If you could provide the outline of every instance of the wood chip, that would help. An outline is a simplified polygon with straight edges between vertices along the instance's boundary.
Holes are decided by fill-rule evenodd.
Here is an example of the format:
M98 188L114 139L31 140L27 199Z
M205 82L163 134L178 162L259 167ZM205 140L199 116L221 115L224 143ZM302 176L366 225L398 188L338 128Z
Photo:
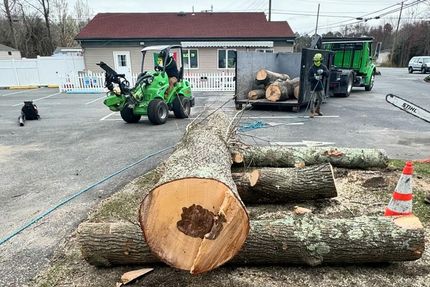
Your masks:
M125 285L134 281L146 274L154 270L153 268L143 268L145 269L141 269L127 272L122 275L120 281L122 282L120 283L118 282L116 286L118 287L124 285Z
M312 210L305 208L297 206L294 206L293 214L294 213L296 215L302 215L310 213L312 213Z

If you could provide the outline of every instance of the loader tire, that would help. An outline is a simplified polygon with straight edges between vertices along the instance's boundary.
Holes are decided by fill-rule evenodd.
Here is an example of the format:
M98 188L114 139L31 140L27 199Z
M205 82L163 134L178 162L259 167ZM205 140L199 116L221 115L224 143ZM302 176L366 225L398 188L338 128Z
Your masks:
M174 106L172 107L175 117L178 118L182 119L187 118L190 116L191 108L191 103L189 99L181 95L177 95L172 104Z
M148 118L149 120L152 124L157 125L163 124L167 121L168 115L168 107L167 105L163 100L159 99L154 99L149 103L148 108Z
M139 122L139 121L141 117L140 115L136 115L133 113L133 109L129 107L124 107L120 112L122 118L125 122L130 123L135 123Z

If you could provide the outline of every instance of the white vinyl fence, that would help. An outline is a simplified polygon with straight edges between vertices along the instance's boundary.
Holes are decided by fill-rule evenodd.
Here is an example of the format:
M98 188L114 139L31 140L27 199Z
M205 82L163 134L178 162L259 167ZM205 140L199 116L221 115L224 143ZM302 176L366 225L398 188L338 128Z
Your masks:
M216 72L214 73L188 73L184 74L184 78L190 82L192 91L210 91L235 92L235 73L229 72ZM86 73L72 73L61 77L60 91L68 93L96 93L105 92L106 90L104 86L104 73L96 73L88 72ZM137 78L137 74L133 74L132 79L128 79L133 87Z
M17 60L0 60L0 87L35 85L43 86L44 85L60 85L62 81L60 76L66 74L77 73L77 72L85 69L84 60L82 56L55 56L43 57L37 56L39 57L30 59L25 58Z

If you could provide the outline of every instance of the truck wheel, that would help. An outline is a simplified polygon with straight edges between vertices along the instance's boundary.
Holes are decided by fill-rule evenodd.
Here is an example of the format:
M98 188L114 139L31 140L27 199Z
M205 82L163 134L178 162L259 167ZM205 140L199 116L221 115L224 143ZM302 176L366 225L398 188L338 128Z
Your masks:
M157 125L163 124L167 121L168 115L168 107L166 103L162 100L160 99L154 99L149 103L148 108L148 118L151 123Z
M353 77L352 73L348 73L350 74L342 75L341 81L341 85L345 88L345 92L343 93L338 94L343 97L349 97L353 86Z
M173 101L173 111L176 118L181 118L179 119L187 118L189 117L191 109L191 104L189 99L181 95L177 95L175 99Z
M375 75L375 73L373 72L371 77L369 85L365 85L365 91L371 91L374 85Z
M411 75L413 73L413 69L414 68L410 67L409 66L408 71Z
M125 122L130 123L136 123L140 120L141 116L140 115L136 115L133 113L133 109L129 107L124 107L120 112L122 118Z

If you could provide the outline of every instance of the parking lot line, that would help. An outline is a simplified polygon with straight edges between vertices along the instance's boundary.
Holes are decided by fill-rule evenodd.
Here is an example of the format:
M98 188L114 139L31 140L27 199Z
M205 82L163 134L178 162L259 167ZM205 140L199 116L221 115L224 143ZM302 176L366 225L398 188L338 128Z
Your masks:
M46 97L38 98L31 101L34 102L35 102L45 99L61 94L61 92L57 92L57 93L45 96ZM17 104L11 106L14 107L22 105L22 103L19 103Z
M111 112L111 113L104 117L99 120L102 121L103 121L107 119L111 116L115 114L117 112Z
M8 96L12 95L19 94L27 92L32 92L38 90L42 89L41 88L37 88L35 89L27 90L14 92L6 94L0 95L0 96L4 97L2 96Z
M93 100L89 102L85 103L85 105L88 105L97 101L106 97L105 95L103 96L102 96Z
M252 117L244 116L241 118L246 119L292 119L305 118L309 118L309 116L254 116ZM319 116L315 118L339 118L339 116L338 115L334 115L332 116ZM192 118L188 118L189 120L193 120L197 118L193 117Z

